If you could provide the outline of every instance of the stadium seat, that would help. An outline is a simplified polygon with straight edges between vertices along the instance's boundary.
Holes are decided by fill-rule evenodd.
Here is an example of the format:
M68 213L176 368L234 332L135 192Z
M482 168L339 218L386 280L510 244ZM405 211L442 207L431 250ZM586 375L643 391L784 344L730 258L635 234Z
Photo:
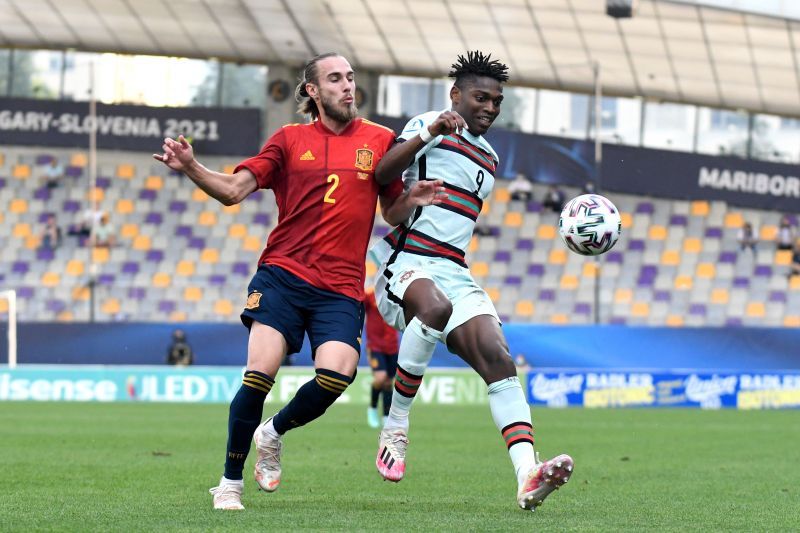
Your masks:
M500 203L505 203L509 202L511 198L510 193L507 188L500 186L495 186L493 193L493 201Z
M152 277L151 285L155 288L165 288L171 286L171 278L168 273L160 272L156 272Z
M626 304L632 302L632 290L629 288L617 288L614 294L614 302L619 303Z
M85 271L85 267L84 262L78 259L73 259L68 261L65 269L65 274L75 277L83 275Z
M143 234L139 234L134 238L132 246L134 250L138 250L145 251L149 250L151 246L151 240L149 236Z
M693 286L693 278L690 276L679 276L675 278L674 288L677 290L691 290Z
M233 174L235 170L236 166L237 165L232 164L228 164L228 165L223 166L222 171L223 173L228 174Z
M60 275L56 272L48 271L41 276L40 283L42 286L50 288L59 286L61 281Z
M164 185L162 177L157 175L151 175L146 178L144 185L145 189L158 191L162 189Z
M529 300L518 300L515 306L515 315L522 317L529 317L533 316L535 310L534 303Z
M487 263L479 261L471 263L470 269L474 277L483 277L487 276L489 271L489 267Z
M497 288L493 287L486 287L485 290L490 298L494 303L497 303L500 299L500 292Z
M234 313L234 309L233 305L230 300L224 299L220 299L215 301L214 306L214 313L221 316L229 316Z
M108 262L110 257L110 252L109 248L105 247L95 247L92 251L92 260L94 263L103 264Z
M555 313L551 315L550 322L551 324L562 325L569 324L569 317L567 314L559 313Z
M710 211L710 207L708 201L691 201L691 207L690 212L692 216L703 217L707 216Z
M714 263L700 263L697 267L696 274L698 278L706 278L708 279L716 277L716 271Z
M31 174L31 169L29 165L25 164L18 164L13 166L12 173L12 177L17 179L24 180L30 178Z
M169 212L179 214L185 212L187 209L187 202L178 200L172 200L169 205Z
M513 227L517 228L521 226L523 218L521 213L514 211L506 212L503 224L508 227Z
M105 192L102 188L96 187L87 192L86 197L87 201L89 202L102 203L105 198Z
M203 296L203 292L201 288L196 286L189 286L184 289L183 296L183 300L191 302L197 302L201 300Z
M192 200L199 203L206 202L210 199L209 195L199 188L195 188L192 192Z
M12 233L14 237L23 239L32 235L32 232L30 224L24 222L20 222L16 224L15 223Z
M684 324L684 320L683 316L671 314L672 315L668 315L665 322L667 326L676 327L682 327Z
M775 241L777 237L778 233L778 227L774 225L765 225L760 228L759 237L760 235L760 240L770 242Z
M135 177L135 166L128 164L121 164L117 166L116 173L116 177L119 178L129 180Z
M562 265L566 263L567 259L567 250L560 248L556 248L551 250L548 256L548 260L549 264L554 265Z
M199 216L197 223L201 226L215 226L217 223L217 216L215 212L211 211L202 211Z
M714 288L711 293L711 303L716 304L728 304L730 297L728 289L724 288Z
M248 236L243 240L242 249L248 251L256 252L261 250L264 244L264 242L261 237L252 236Z
M660 264L667 266L674 266L680 264L680 260L681 258L679 252L676 250L664 250L661 255Z
M645 317L649 316L650 312L650 305L646 302L633 302L631 309L631 315L635 317Z
M783 321L783 326L792 328L796 328L800 327L800 315L786 315Z
M82 152L72 154L70 158L70 166L79 167L86 167L88 163L88 158L86 154Z
M193 275L195 272L195 265L193 261L187 260L181 260L176 267L175 273L180 276L187 277Z
M620 212L622 227L624 229L629 229L632 225L632 218L631 214L626 212L622 212L621 214Z
M169 314L169 322L187 322L187 312L180 310L176 310Z
M219 250L212 248L206 248L201 252L200 261L202 263L211 264L215 264L219 262L220 258Z
M746 315L749 317L764 317L765 313L765 307L763 302L751 302L747 304L746 311Z
M648 239L652 241L665 240L667 236L667 231L665 227L660 225L650 225L648 232Z
M727 228L739 228L743 226L744 222L741 212L730 212L725 215L724 220L724 226Z
M565 274L561 277L559 286L563 289L573 290L577 288L579 284L578 277L574 275Z
M776 250L775 255L774 261L774 265L783 266L787 266L791 264L792 252L791 250Z
M102 303L101 308L102 312L108 315L114 315L118 314L121 310L121 305L119 299L113 297L107 299Z
M120 230L120 236L124 239L131 240L136 238L139 234L139 226L134 223L127 223L123 224Z
M222 212L226 214L232 215L240 213L242 208L241 204L235 204L228 206L224 206L224 204L221 208Z
M551 240L555 238L557 234L557 231L555 226L543 224L538 227L537 232L537 239L544 240Z
M689 237L684 240L683 247L683 251L686 253L698 253L702 251L702 242L699 238L695 238Z
M12 200L9 207L9 211L12 213L20 214L28 212L28 203L26 200L17 198Z
M599 268L603 267L598 267L598 263L591 261L585 261L582 266L581 273L582 277L587 278L593 278L597 275Z

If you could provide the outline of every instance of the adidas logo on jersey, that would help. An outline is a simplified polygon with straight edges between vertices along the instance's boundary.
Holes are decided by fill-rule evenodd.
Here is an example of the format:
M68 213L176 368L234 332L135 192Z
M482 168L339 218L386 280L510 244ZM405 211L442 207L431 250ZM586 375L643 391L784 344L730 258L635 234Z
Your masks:
M311 161L315 160L315 156L312 154L311 150L307 150L304 154L301 155L300 160L303 161Z

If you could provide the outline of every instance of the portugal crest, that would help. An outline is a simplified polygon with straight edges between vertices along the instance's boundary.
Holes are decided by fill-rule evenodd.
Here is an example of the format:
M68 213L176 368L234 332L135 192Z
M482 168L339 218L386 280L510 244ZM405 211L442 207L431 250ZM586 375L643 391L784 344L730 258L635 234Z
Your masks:
M368 171L373 169L373 151L367 148L356 149L356 159L355 164L356 168L364 171Z

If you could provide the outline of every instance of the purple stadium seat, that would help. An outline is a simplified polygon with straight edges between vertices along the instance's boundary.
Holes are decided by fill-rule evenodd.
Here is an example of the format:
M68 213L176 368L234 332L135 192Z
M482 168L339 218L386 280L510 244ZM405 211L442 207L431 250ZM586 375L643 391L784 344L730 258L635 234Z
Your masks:
M48 311L55 313L60 313L66 309L66 305L64 301L57 299L51 299L47 300L45 306Z
M610 318L609 323L609 324L616 325L625 325L626 321L625 317L615 316L614 316Z
M127 261L122 265L121 272L125 274L137 274L139 271L139 263L132 261Z
M542 211L542 206L539 202L535 201L529 201L526 205L526 211L530 213L538 213Z
M578 314L587 315L591 314L591 304L584 302L577 302L574 307L573 311Z
M248 276L252 275L251 268L249 264L245 262L237 262L232 265L232 274L238 274L244 276Z
M652 202L645 201L638 204L636 208L635 213L640 214L652 214L654 211L654 206Z
M499 237L501 232L501 231L500 227L496 226L491 226L493 227L489 227L489 236L494 237Z
M516 249L519 250L531 250L534 248L534 244L532 239L519 239L516 244Z
M33 298L35 293L34 288L29 286L21 286L16 289L16 291L18 298L28 300Z
M748 288L750 284L750 282L749 278L745 277L735 277L733 280L733 287L736 288Z
M158 310L163 313L167 314L171 313L175 310L176 306L176 302L169 300L160 300L158 304Z
M130 287L128 290L128 298L134 300L143 300L146 295L146 290L142 287Z
M705 316L707 311L705 304L699 303L695 303L690 305L689 314L696 315Z
M169 203L169 211L175 213L182 213L186 211L187 207L187 203L183 201L174 200Z
M149 201L154 201L157 197L157 191L153 189L142 189L139 193L139 199Z
M83 176L83 168L76 166L68 166L65 170L65 176L75 178Z
M771 291L769 297L769 301L772 302L780 302L784 303L787 301L787 297L785 292L781 291Z
M754 273L757 276L768 277L772 277L772 267L769 265L756 265Z
M670 218L669 224L673 226L686 226L688 221L686 215L673 214Z
M540 264L533 263L528 266L527 271L528 276L542 276L544 273L544 265Z
M722 251L719 256L719 263L737 263L737 252L733 251Z
M109 286L113 285L115 281L115 274L104 273L99 276L97 280L100 285Z
M737 327L742 326L742 322L741 318L730 317L732 318L727 318L725 324L728 327Z
M706 238L721 238L723 235L722 229L718 227L709 227L705 229L705 234L704 234Z
M190 248L198 249L203 250L206 246L205 239L201 237L193 237L189 239L188 246Z
M643 251L645 248L645 244L643 240L639 239L631 239L628 243L628 250L633 251Z
M4 188L5 187L7 182L6 178L0 178L0 188Z
M262 190L256 190L247 198L254 201L261 201L263 198L264 194Z
M539 300L544 301L554 301L555 299L555 291L552 289L542 289L539 294Z
M37 261L41 261L43 262L48 261L52 261L55 256L54 250L47 248L39 248L36 252L36 257Z
M46 187L42 187L34 191L33 197L37 200L41 200L46 201L51 198L51 193L50 189Z
M520 286L522 282L522 278L519 276L507 276L505 280L505 284L508 285L513 285Z
M104 189L108 189L111 185L111 179L107 177L99 177L97 178L96 179L96 186L99 188Z
M269 226L271 222L270 216L265 213L257 213L253 215L252 224L257 225Z
M62 206L62 211L66 213L77 213L80 209L80 202L73 200L65 200Z
M185 225L176 226L175 235L179 237L183 237L192 238L192 230L191 226Z
M390 232L391 228L390 228L386 226L380 226L376 225L373 227L373 231L372 233L373 235L381 238L385 236Z
M226 281L226 276L219 274L209 275L209 284L213 286L221 286L225 285Z
M54 158L52 155L48 154L39 154L41 155L37 155L35 160L36 162L35 164L40 166L49 164Z
M152 249L147 251L146 260L150 262L155 262L157 263L163 261L164 255L164 251L159 249Z
M14 261L12 264L12 272L19 274L26 274L30 269L28 261Z
M605 257L606 261L610 263L622 263L623 259L623 254L618 251L612 251L607 253Z
M511 317L508 315L503 314L499 314L499 318L502 323L507 323L511 321Z
M500 250L495 252L494 259L495 262L509 262L511 258L511 255L509 251L505 250Z
M151 212L147 214L144 222L147 224L161 225L163 221L162 213L156 212Z
M671 301L671 294L669 291L665 290L658 290L654 292L653 297L654 301Z

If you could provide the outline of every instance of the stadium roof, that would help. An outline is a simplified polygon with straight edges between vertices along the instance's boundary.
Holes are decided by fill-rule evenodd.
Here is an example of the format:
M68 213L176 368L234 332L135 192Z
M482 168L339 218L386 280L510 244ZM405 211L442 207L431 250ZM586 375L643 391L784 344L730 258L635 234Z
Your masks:
M641 0L634 18L618 20L607 17L602 0L337 0L0 0L0 46L39 48L72 48L80 50L219 58L234 61L298 65L317 52L336 50L347 56L356 67L387 73L442 76L458 54L472 48L488 51L509 64L514 84L590 92L592 85L591 61L598 60L602 66L604 90L609 93L792 115L800 115L800 25L786 9L773 16L707 6L700 0ZM730 6L745 9L747 2L732 0Z

